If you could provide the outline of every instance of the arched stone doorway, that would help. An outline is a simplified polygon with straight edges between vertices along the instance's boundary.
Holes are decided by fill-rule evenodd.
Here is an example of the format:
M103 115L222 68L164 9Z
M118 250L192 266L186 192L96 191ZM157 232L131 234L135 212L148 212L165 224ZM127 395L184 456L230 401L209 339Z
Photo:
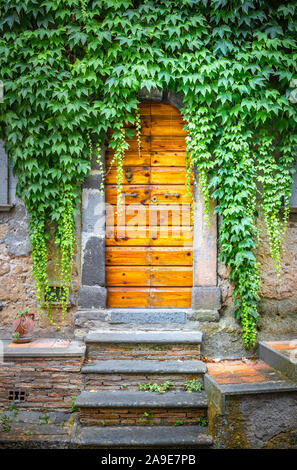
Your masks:
M100 175L98 165L93 161L91 171L83 186L82 199L81 253L81 285L78 302L79 308L85 310L92 309L95 317L95 309L106 309L107 301L105 248L106 228L106 210L105 195L100 195ZM186 308L181 308L184 312L176 311L177 315L173 315L173 310L180 310L177 304L177 309L173 306L165 305L169 312L168 321L182 321L182 319L208 320L217 320L220 306L220 290L217 284L217 221L215 215L211 215L209 226L204 219L203 210L203 200L197 189L197 174L195 174L193 189L194 205L193 228L193 248L192 283L190 300ZM167 103L178 109L182 108L182 97L169 91L153 90L149 92L141 89L139 96L141 102ZM150 310L152 313L152 322L156 315L156 309L149 305L145 318L150 322ZM106 154L106 147L101 150L101 161L105 166ZM112 311L114 318L123 319L128 318L120 315L113 307ZM166 320L166 316L162 317L164 312L160 312L160 321ZM107 313L103 318L110 319L110 315Z

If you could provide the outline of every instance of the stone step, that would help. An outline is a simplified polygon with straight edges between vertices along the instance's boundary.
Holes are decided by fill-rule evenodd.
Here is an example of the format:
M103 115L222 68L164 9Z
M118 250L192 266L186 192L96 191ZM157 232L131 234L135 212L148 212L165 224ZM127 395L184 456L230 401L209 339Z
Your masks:
M107 390L138 390L139 384L149 383L163 385L168 380L174 384L172 390L185 390L185 383L190 380L196 380L203 384L203 379L206 372L206 367L204 363L198 360L176 361L135 360L103 360L99 361L91 361L83 366L81 371L85 378L84 382L86 390L94 389Z
M206 396L203 391L190 393L186 392L169 392L162 394L155 393L147 391L123 391L125 392L119 391L82 391L76 400L76 406L79 408L110 408L114 409L119 408L141 408L145 407L156 408L207 408L208 404Z
M88 426L118 426L141 425L145 426L158 425L163 425L167 426L176 425L196 425L202 420L206 420L208 403L204 392L194 392L190 393L179 391L160 393L145 391L101 391L96 392L88 391L83 391L76 400L76 405L79 409L79 420L80 424Z
M209 448L212 444L212 439L208 433L207 427L193 426L166 426L142 426L98 427L94 426L92 427L80 427L77 432L73 440L74 447L93 448L104 448L108 449L113 448L172 448L178 449L183 448Z
M202 340L202 333L198 331L194 332L184 331L166 331L119 331L113 332L109 331L93 332L86 335L85 340L87 347L87 358L103 360L141 360L143 359L148 360L186 360L200 359L200 348Z
M120 360L106 360L104 361L93 361L84 365L80 371L84 374L133 374L137 375L142 374L189 374L194 375L206 373L206 364L199 360L177 361L133 360L134 361Z
M290 341L260 342L259 343L259 356L264 362L272 367L277 370L284 375L294 381L297 381L297 340L292 340Z
M176 309L172 308L164 309L151 309L141 308L139 309L135 308L131 309L127 308L118 308L114 309L110 309L110 324L127 323L147 324L150 323L173 323L184 324L187 320L187 315L192 311L189 309Z

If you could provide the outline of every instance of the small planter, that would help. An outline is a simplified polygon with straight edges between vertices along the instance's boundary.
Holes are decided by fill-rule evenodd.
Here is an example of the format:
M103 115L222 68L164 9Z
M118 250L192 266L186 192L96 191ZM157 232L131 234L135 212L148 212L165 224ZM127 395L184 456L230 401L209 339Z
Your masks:
M29 313L26 309L24 313L20 310L16 316L14 320L12 328L12 332L13 342L18 343L24 343L31 342L33 338L34 328L34 320L35 316L33 313Z

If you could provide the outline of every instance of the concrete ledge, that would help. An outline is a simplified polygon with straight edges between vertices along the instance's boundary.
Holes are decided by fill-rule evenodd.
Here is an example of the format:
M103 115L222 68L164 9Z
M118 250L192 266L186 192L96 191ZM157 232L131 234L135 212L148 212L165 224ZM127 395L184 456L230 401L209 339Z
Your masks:
M131 361L123 360L107 360L103 361L99 361L83 366L81 370L82 374L115 374L119 373L138 374L172 374L202 374L206 373L206 367L204 363L198 360L176 361L165 361L143 360L135 360Z
M192 288L192 297L191 306L193 310L219 310L221 307L221 295L220 288L216 286L199 286Z
M118 309L110 309L110 323L136 323L140 324L161 323L185 323L188 309L131 309L120 308Z
M209 400L213 402L220 410L223 414L225 411L226 399L228 396L255 395L271 393L290 392L297 392L297 384L285 380L278 382L266 382L248 383L226 384L218 384L208 373L204 377L204 385L206 394Z
M115 427L101 427L91 426L93 427L80 428L73 440L73 444L77 447L114 448L133 448L137 447L142 448L153 448L172 447L176 449L181 447L188 448L209 448L212 444L212 440L206 427L190 426L183 426L179 427L173 426L155 426L151 427L147 426Z
M154 408L205 408L209 405L204 392L191 392L193 393L174 391L162 394L146 391L108 391L98 391L94 392L84 391L79 395L76 401L76 407L81 408L141 408L145 407Z
M107 291L105 287L97 286L82 286L79 291L78 302L79 307L86 308L90 308L88 309L94 308L96 309L105 308L106 306Z
M93 332L88 334L85 339L85 344L96 343L115 343L138 344L201 344L202 340L202 332L191 332L169 331L128 332L124 332L105 332L99 333Z
M263 342L259 342L259 357L266 363L275 369L279 371L287 377L293 380L297 380L297 364L293 362L285 355L273 348Z
M39 347L28 347L25 343L16 347L7 347L7 344L4 348L4 362L9 359L18 358L31 358L44 357L50 359L60 357L58 358L79 357L83 357L85 353L86 347L84 343L77 341L71 341L68 347L57 347L53 348L49 347L37 348Z

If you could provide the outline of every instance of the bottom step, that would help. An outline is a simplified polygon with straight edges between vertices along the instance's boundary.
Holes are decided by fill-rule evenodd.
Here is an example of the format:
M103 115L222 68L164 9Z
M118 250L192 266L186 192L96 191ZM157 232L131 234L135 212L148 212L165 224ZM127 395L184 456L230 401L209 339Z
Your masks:
M135 426L130 427L126 426L116 427L81 427L78 431L73 443L75 447L94 448L164 448L168 447L181 448L209 448L212 444L212 439L208 432L208 427L190 426L155 426L151 427Z

